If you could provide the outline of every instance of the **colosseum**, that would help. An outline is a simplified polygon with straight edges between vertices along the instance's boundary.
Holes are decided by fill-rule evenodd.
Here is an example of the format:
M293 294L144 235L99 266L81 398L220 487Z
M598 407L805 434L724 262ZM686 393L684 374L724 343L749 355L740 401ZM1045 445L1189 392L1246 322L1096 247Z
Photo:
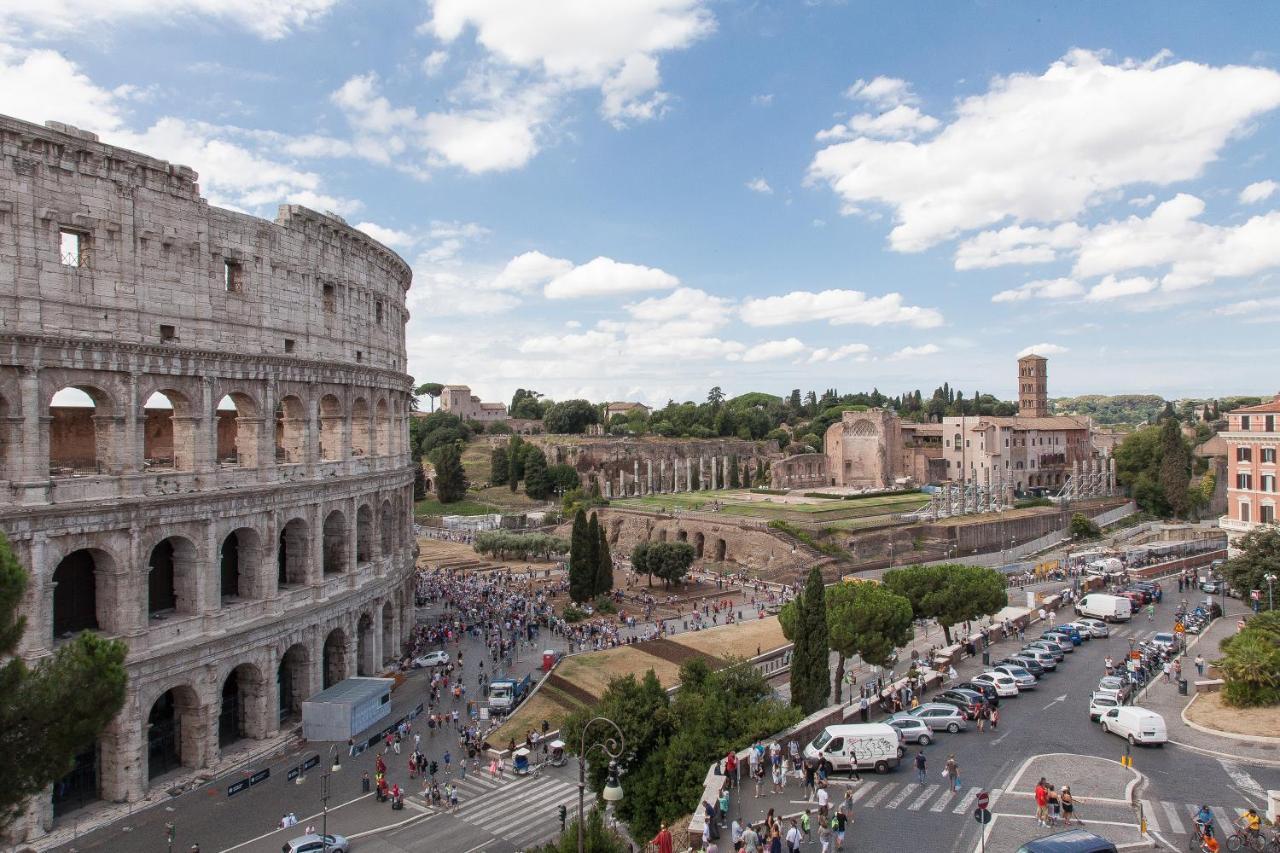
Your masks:
M397 656L412 623L412 483L407 426L412 379L406 374L405 301L412 271L399 256L334 216L283 205L274 223L207 204L191 169L97 142L95 135L53 122L43 127L0 116L0 496L0 525L30 575L22 656L34 664L80 631L91 630L128 643L126 707L62 782L32 806L21 834L47 832L56 817L96 800L128 802L290 729L305 698L346 676L372 674Z

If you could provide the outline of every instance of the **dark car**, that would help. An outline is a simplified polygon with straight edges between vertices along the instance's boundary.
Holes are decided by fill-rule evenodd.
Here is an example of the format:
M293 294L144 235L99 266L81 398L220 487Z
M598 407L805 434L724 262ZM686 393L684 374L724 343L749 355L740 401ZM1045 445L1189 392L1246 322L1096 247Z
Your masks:
M1162 601L1163 593L1162 587L1159 582L1149 581L1139 581L1132 584L1133 587L1141 589L1151 594L1157 602Z
M1071 624L1064 624L1050 629L1054 633L1065 634L1071 637L1074 645L1081 645L1082 642L1091 638L1091 634L1081 631L1079 627Z
M1140 604L1145 605L1154 600L1154 594L1152 591L1132 585L1119 594L1131 597L1137 595Z
M1022 667L1039 679L1045 674L1046 670L1038 661L1030 657L1020 657L1015 655L997 662L999 664L1008 664Z
M954 687L974 691L982 694L988 704L994 707L1000 704L998 693L994 685L979 682L969 681L965 681L958 684Z
M978 711L986 702L985 697L981 693L971 690L957 687L944 691L932 699L933 702L941 702L955 705L965 711L966 715L969 719L976 719Z
M1029 841L1019 847L1017 853L1117 853L1117 848L1112 842L1082 829L1074 829Z

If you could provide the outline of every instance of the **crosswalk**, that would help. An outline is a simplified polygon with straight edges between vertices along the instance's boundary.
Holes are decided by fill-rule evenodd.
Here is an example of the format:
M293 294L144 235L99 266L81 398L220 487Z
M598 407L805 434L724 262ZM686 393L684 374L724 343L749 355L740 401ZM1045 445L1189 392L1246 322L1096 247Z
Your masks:
M1174 834L1190 834L1194 828L1194 819L1200 808L1198 804L1182 804L1166 801L1156 801L1141 799L1143 814L1150 829L1156 832L1170 832ZM1233 823L1244 813L1244 809L1216 806L1210 806L1216 826L1228 834Z
M576 814L577 786L549 775L499 780L480 774L469 774L466 778L453 780L459 791L459 807L451 813L454 817L483 829L508 841L518 849L525 849L552 839L560 830L559 807L564 804L572 817Z

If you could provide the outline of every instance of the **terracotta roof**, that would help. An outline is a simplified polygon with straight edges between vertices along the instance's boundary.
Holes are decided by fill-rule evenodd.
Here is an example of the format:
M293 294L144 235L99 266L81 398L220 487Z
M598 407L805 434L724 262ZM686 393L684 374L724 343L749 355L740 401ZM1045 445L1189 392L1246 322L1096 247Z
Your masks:
M648 409L648 407L643 404L635 402L615 402L609 404L607 408L612 409L628 410L640 408Z
M1088 419L1070 416L1030 417L1011 416L1007 417L992 416L982 418L970 431L984 431L992 426L1001 427L1009 427L1014 429L1046 431L1053 430L1078 430L1089 429Z
M1246 413L1280 413L1280 394L1277 394L1273 400L1254 406L1240 408L1232 410L1229 414Z

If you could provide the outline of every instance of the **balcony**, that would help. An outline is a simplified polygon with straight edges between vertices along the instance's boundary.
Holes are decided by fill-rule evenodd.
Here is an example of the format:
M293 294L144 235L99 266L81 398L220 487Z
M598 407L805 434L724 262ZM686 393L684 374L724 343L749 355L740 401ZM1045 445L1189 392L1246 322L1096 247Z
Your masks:
M1227 516L1223 516L1218 519L1219 528L1229 532L1242 533L1252 530L1259 525L1255 522L1242 521Z

